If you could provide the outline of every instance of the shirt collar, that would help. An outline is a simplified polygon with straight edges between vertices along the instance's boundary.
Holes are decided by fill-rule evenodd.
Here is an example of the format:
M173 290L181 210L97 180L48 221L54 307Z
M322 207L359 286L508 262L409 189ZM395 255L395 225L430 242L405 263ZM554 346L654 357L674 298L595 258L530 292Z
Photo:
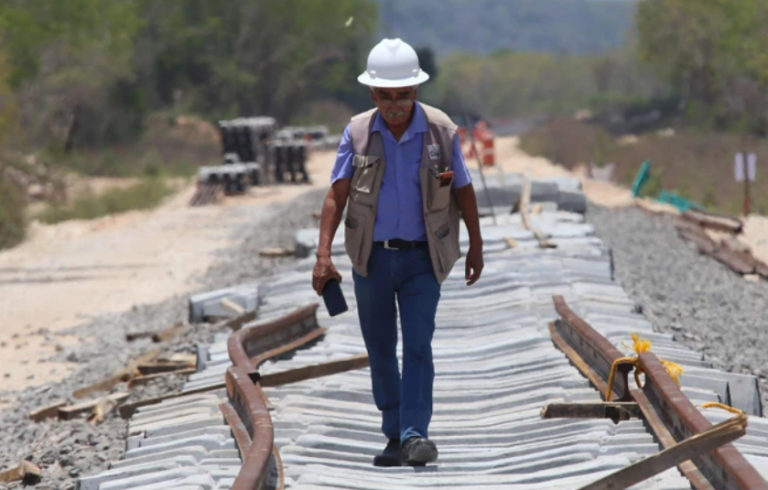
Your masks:
M428 131L427 123L425 114L419 103L415 101L414 106L414 113L410 123L407 129L399 141L400 143L410 140L415 134L424 133ZM391 134L378 110L372 127L372 132L378 131L383 135L389 135L391 138Z

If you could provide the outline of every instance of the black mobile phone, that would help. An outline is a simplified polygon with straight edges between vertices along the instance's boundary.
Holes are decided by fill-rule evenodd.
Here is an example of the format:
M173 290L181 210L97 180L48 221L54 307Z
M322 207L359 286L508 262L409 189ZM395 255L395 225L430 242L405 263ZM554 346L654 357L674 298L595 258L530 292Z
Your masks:
M330 316L335 316L348 310L345 298L341 290L339 282L335 279L329 279L326 283L323 289L322 294L325 305Z

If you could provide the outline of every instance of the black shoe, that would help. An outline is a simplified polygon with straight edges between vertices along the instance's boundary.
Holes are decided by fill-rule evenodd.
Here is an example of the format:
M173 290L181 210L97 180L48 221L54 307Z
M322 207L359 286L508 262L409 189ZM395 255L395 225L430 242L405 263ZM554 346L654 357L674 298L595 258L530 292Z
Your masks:
M402 462L400 456L401 447L399 438L394 438L389 440L383 451L375 456L373 460L373 465L383 467L401 466Z
M414 466L420 466L435 461L439 455L435 444L428 439L423 437L414 436L408 438L403 444L401 454L401 458L406 464Z

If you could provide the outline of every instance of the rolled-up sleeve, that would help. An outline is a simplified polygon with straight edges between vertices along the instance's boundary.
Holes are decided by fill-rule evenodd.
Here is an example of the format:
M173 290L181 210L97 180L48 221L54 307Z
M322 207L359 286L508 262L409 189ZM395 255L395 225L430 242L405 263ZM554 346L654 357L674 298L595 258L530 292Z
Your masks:
M340 179L351 178L354 170L353 165L354 150L349 133L349 125L344 130L338 150L335 163L331 173L331 185Z
M460 188L472 183L471 177L465 163L458 135L456 134L453 138L453 147L451 168L454 173L454 179L452 185L453 188Z

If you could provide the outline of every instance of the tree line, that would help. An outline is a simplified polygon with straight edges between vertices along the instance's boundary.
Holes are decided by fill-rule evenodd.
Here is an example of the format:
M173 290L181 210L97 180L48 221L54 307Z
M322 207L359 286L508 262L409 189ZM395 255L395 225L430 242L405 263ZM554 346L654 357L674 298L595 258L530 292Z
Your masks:
M453 112L476 112L491 118L506 118L572 114L579 109L592 109L601 123L620 132L642 130L655 123L735 132L763 137L768 134L768 38L764 26L768 24L768 3L763 0L644 0L636 4L634 28L627 32L625 47L605 53L574 56L544 53L501 50L486 56L452 53L442 59L440 65L442 75L435 85L425 91L435 102L446 106Z
M289 0L212 2L205 0L170 2L159 0L87 0L47 1L5 0L0 7L0 134L8 135L15 123L15 140L35 148L55 144L66 149L126 142L140 133L147 114L160 110L194 113L212 119L267 113L285 121L301 111L304 104L316 97L332 97L353 105L361 103L359 94L350 89L362 58L367 52L377 20L376 4L365 0Z

